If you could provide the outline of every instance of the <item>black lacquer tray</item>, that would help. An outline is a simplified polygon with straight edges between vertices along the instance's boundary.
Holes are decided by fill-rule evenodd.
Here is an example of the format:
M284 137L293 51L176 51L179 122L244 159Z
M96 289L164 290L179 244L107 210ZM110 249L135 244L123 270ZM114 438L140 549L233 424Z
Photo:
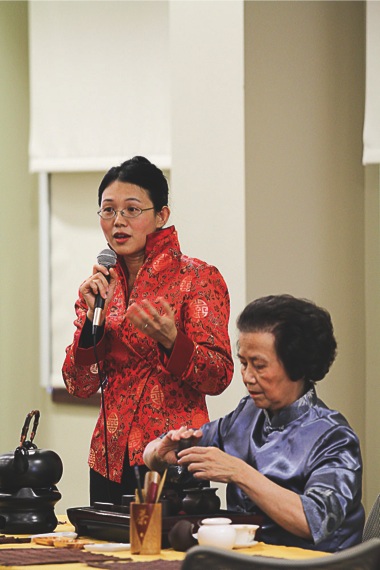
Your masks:
M85 536L101 540L113 541L126 543L130 542L129 536L130 520L130 516L126 512L122 512L118 512L118 506L114 505L111 510L103 510L92 507L77 507L67 509L67 516L75 528L75 532L80 536ZM216 517L227 517L231 519L233 524L240 524L244 523L261 525L263 521L263 517L259 515L229 511L225 510L220 510L214 514L199 514L195 515L183 514L179 514L172 516L163 516L162 523L162 544L163 548L169 547L168 536L169 532L176 522L183 520L187 520L194 524L196 532L200 521L205 518ZM259 533L260 529L258 529L257 538L259 538ZM120 508L125 511L127 507Z

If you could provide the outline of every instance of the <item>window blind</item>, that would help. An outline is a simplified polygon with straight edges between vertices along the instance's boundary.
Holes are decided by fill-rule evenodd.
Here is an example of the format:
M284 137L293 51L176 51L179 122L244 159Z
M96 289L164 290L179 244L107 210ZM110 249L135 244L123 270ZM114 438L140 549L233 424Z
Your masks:
M168 1L125 2L104 0L99 2L77 1L29 2L30 73L31 103L30 168L32 172L79 171L104 170L135 154L143 154L162 168L170 167L170 113Z

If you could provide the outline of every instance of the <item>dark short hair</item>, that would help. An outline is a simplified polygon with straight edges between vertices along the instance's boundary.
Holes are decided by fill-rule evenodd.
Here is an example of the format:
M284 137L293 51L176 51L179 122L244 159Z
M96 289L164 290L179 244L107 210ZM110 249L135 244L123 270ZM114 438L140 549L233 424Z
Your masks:
M271 332L275 338L274 346L278 357L282 363L290 379L294 381L301 379L312 381L319 381L326 375L336 356L337 347L330 315L324 308L319 307L311 301L294 297L286 295L273 295L260 298L248 304L237 319L237 326L240 333L259 332Z
M136 156L124 162L119 166L114 166L106 173L101 182L98 191L98 204L101 205L102 195L105 189L116 180L136 185L147 191L156 211L159 212L163 207L168 205L168 194L169 192L168 183L162 171L147 159L141 156Z

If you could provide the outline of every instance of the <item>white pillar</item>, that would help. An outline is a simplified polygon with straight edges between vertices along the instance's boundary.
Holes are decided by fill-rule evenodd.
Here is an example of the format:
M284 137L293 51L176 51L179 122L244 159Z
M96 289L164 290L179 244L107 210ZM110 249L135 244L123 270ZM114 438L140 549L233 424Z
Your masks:
M235 1L170 2L171 95L172 143L171 200L173 221L178 229L182 250L185 254L202 259L218 267L227 282L231 298L230 334L234 352L236 341L236 316L245 307L246 297L245 241L244 109L244 10L243 1ZM238 369L232 383L223 395L207 399L211 418L217 417L233 409L244 392Z

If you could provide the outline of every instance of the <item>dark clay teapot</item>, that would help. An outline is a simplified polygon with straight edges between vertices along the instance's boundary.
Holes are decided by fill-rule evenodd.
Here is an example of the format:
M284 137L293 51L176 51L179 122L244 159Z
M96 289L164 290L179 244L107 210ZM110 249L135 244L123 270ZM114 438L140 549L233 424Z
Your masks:
M60 499L61 495L55 485L61 478L63 471L63 466L60 458L54 451L38 449L33 442L39 420L40 414L39 410L34 410L27 415L21 434L20 444L15 451L0 456L0 532L24 534L50 532L55 529L58 522L54 512L54 505ZM29 440L26 439L31 418L34 418L32 432Z
M40 413L38 410L34 410L27 415L21 434L20 445L12 452L0 455L0 490L14 490L22 487L41 488L46 488L56 484L62 478L63 468L62 462L58 454L50 450L38 449L33 442L39 421ZM32 431L29 440L26 439L32 416L34 420Z

